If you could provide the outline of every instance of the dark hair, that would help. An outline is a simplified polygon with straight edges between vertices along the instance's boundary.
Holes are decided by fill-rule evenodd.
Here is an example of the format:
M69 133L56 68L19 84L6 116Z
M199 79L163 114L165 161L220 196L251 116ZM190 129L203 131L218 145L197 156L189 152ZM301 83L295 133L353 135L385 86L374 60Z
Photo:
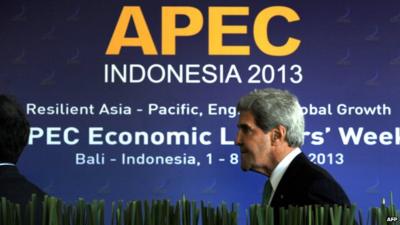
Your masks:
M27 145L29 134L30 129L30 125L23 111L14 98L4 95L0 95L0 162L5 162L16 163L25 146Z

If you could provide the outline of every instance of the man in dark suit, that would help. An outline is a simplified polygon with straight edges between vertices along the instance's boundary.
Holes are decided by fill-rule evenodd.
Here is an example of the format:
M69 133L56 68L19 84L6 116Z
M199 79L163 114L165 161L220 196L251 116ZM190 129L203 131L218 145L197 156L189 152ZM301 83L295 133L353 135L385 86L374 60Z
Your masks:
M251 170L269 177L265 185L262 201L263 204L268 204L274 207L286 207L290 205L302 206L312 204L333 204L350 205L350 201L341 187L327 171L309 161L305 155L301 152L300 147L304 142L304 117L299 103L296 97L287 91L269 88L254 91L240 99L237 108L240 113L236 143L240 148L241 154L241 168L245 171Z
M4 95L0 95L0 197L5 197L10 201L24 205L30 200L33 193L36 193L38 200L41 200L45 194L43 191L20 174L16 166L19 157L27 144L30 126L25 115L15 100L10 97Z

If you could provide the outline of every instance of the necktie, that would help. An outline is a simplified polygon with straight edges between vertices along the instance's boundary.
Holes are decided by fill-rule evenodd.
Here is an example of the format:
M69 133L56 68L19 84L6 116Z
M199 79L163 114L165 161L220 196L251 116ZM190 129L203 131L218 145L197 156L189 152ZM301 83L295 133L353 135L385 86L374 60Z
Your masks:
M262 204L264 205L268 204L271 196L272 192L273 189L270 181L269 180L265 183L262 199Z

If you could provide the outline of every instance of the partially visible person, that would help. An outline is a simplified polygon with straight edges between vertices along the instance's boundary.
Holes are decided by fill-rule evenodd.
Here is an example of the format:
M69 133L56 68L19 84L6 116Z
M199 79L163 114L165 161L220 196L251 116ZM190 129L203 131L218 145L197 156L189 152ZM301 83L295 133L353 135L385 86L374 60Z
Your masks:
M39 200L43 198L45 194L42 190L24 177L19 171L16 165L21 154L27 144L30 131L30 125L23 111L13 98L5 95L0 95L0 197L5 197L12 202L24 205L31 200L31 196L34 192Z
M315 204L331 204L350 205L350 201L345 192L332 176L325 170L319 166L312 163L300 149L304 141L304 117L299 103L296 97L287 91L270 88L260 90L256 90L241 98L237 106L240 116L238 124L238 131L236 139L236 144L240 147L241 157L241 168L245 171L251 170L269 177L265 184L264 191L262 198L262 203L267 204L273 207L301 206Z

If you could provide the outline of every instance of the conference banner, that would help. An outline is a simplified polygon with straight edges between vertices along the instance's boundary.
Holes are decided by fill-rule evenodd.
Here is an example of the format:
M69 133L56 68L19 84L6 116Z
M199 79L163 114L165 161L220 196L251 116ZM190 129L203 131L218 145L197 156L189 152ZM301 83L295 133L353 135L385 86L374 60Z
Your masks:
M241 211L239 218L244 225L246 208L252 204L259 203L266 177L253 172L243 172L240 168L240 149L235 145L238 117L236 106L239 98L255 89L272 88L285 89L296 95L300 102L306 120L305 143L301 148L311 161L328 170L343 187L353 203L365 214L369 207L378 205L393 192L395 201L399 202L400 140L400 87L400 5L398 1L357 1L353 0L341 1L181 1L137 1L79 1L75 0L7 1L0 2L0 93L16 96L31 124L29 143L18 163L18 167L24 175L47 193L71 202L81 197L87 200L102 199L107 201L167 199L176 200L185 197L195 201L238 203Z

